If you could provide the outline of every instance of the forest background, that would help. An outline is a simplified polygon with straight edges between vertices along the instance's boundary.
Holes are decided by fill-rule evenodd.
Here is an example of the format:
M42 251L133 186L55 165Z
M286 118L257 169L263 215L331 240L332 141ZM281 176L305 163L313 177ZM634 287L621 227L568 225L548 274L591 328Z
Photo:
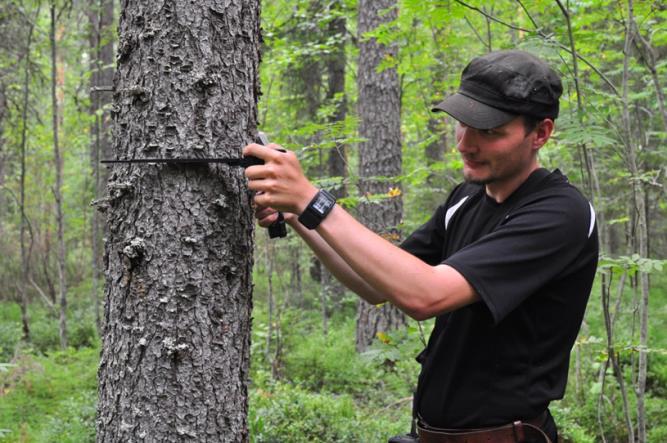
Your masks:
M285 147L297 152L310 177L321 186L338 190L341 203L354 212L369 202L401 201L398 222L387 237L396 242L425 221L460 177L461 162L455 148L452 120L430 112L432 105L457 88L460 72L472 56L499 49L522 48L544 57L561 73L565 88L555 137L541 152L541 163L548 168L561 168L596 206L602 245L601 261L586 317L572 354L571 372L565 399L551 405L565 441L667 441L667 278L662 271L667 243L665 190L667 121L665 91L667 60L667 6L662 1L562 0L508 1L398 0L382 14L385 23L368 33L357 33L358 5L354 0L275 1L262 3L263 36L259 128ZM109 149L112 75L114 70L118 5L110 1L5 0L0 9L0 441L94 441L103 288L103 218L97 209L106 194L106 173L97 160L114 155ZM375 330L367 344L360 339L357 299L334 284L293 234L276 242L258 229L255 240L249 427L252 441L380 441L409 429L411 395L419 369L415 359L432 324L402 319L398 327ZM386 179L386 191L358 193L363 174L359 152L358 75L359 47L371 38L391 49L376 71L397 73L399 87L402 172ZM345 161L336 173L330 165L333 151Z

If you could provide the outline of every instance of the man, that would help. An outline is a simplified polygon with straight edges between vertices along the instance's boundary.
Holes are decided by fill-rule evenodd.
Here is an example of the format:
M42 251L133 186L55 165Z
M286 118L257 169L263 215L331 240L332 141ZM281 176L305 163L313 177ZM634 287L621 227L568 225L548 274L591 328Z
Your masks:
M265 165L246 169L250 189L255 190L256 214L262 227L275 222L278 211L284 211L288 222L339 280L372 304L389 301L417 320L438 317L427 347L417 359L423 364L414 401L416 424L421 442L530 441L557 441L556 425L547 409L551 400L562 398L566 384L570 352L582 320L597 265L598 243L593 208L559 171L550 172L539 167L537 152L550 139L558 113L562 85L556 73L543 61L523 51L499 51L474 59L463 71L459 92L441 102L435 110L447 112L458 121L456 131L457 147L462 157L465 183L457 186L428 222L405 240L400 249L367 229L305 178L293 153L276 152L276 146L247 145L243 153L265 159Z

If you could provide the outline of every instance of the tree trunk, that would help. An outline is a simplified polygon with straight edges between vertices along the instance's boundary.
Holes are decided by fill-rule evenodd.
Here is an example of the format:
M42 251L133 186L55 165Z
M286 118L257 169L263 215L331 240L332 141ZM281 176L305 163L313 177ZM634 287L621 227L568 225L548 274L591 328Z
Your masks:
M420 205L416 208L422 208L428 213L433 211L434 207L442 203L443 193L446 193L447 183L449 179L442 170L433 171L432 167L444 160L446 151L448 147L448 134L453 127L452 120L446 113L438 112L429 112L427 126L429 133L433 139L425 148L424 153L426 163L429 168L429 174L426 181L426 192L420 193ZM431 70L431 88L435 93L429 104L431 109L441 101L443 97L452 93L444 90L447 80L448 73L452 70L447 62L448 56L444 50L447 44L444 28L436 28L432 33L435 60L440 61L434 64Z
M328 39L335 39L336 43L326 62L328 78L328 85L326 97L327 102L335 104L335 111L328 122L333 123L343 123L347 113L347 102L345 94L345 69L346 61L345 46L346 18L341 15L331 20L328 25ZM347 178L347 153L345 144L337 144L330 152L328 159L328 170L330 177ZM347 190L344 180L340 186L329 191L337 198L347 197ZM342 8L341 0L332 1L330 8L335 13L340 13Z
M378 67L381 63L397 56L396 45L387 46L377 43L374 38L368 39L363 35L384 23L394 20L397 16L396 0L361 0L359 4L358 25L360 48L357 83L359 92L358 105L360 136L363 140L359 148L359 162L360 190L363 201L359 207L360 218L370 229L392 241L398 241L400 237L399 225L402 218L402 199L400 195L401 184L391 178L400 176L402 164L400 122L400 87L397 71L394 66L378 72ZM405 315L392 305L386 304L378 308L360 300L358 307L356 346L359 352L364 352L379 332L383 332L405 325ZM395 190L389 198L385 198L391 190ZM372 201L371 197L381 197Z
M112 0L92 0L88 13L90 29L89 40L92 55L91 66L91 113L94 117L94 122L91 128L91 158L94 175L95 199L101 198L104 192L102 184L107 182L108 176L107 169L101 168L99 162L101 158L109 158L111 154L110 121L108 114L103 108L112 101L111 89L113 82L113 71L112 64L114 59L112 31L114 4ZM102 242L101 218L98 211L93 211L92 220L92 299L94 307L97 329L101 332L99 285L102 262L101 258Z
M60 347L64 349L68 346L66 312L67 308L66 269L66 255L64 235L64 221L62 188L63 184L63 161L59 145L59 121L57 93L57 72L56 9L55 0L50 2L50 32L49 36L51 51L51 87L52 119L54 158L56 173L56 183L53 190L56 206L56 215L58 246L58 280L60 313L59 324Z
M648 222L645 202L646 192L642 181L640 168L639 153L634 142L630 116L629 87L630 72L629 67L633 37L634 9L633 0L627 0L627 18L624 51L622 107L622 115L627 163L631 177L633 196L633 206L636 217L636 251L641 258L648 258ZM640 336L637 375L635 390L637 398L637 440L645 443L647 426L646 419L645 400L648 360L649 281L648 274L640 269L638 274L641 296L639 303Z
M4 148L5 144L4 131L5 120L7 115L8 105L6 95L6 85L0 80L0 188L4 185L6 172L5 171L5 163L7 160L8 156ZM6 213L4 196L0 192L0 214L4 214Z
M20 154L20 175L19 192L20 198L19 202L20 208L20 226L19 230L21 254L21 281L20 286L21 308L21 313L23 329L23 338L26 342L30 340L30 332L28 308L28 297L27 290L29 267L29 252L26 246L25 184L26 170L27 118L30 94L30 86L31 76L30 67L31 59L32 41L34 30L34 21L30 21L28 28L28 32L25 49L25 61L22 98L21 131ZM34 17L37 18L41 7L38 7Z
M247 442L247 386L250 340L253 212L242 169L213 165L135 165L115 167L110 176L107 225L108 239L105 250L106 278L102 357L99 372L97 437L99 442L152 441ZM259 2L243 0L156 3L123 1L121 8L118 65L114 88L114 151L116 157L239 157L243 146L255 139L259 85Z
M610 237L608 227L606 223L606 210L602 196L595 158L590 150L584 142L579 145L581 159L586 169L586 177L581 177L586 179L588 195L593 204L597 207L596 215L598 219L597 225L599 230L600 244L601 251L608 252L610 244ZM573 80L576 93L577 105L576 111L579 123L582 127L585 125L584 118L586 112L583 102L583 95L580 86L580 80L576 45L572 28L571 18L569 9L569 4L564 5L560 0L556 1L566 21L572 61Z

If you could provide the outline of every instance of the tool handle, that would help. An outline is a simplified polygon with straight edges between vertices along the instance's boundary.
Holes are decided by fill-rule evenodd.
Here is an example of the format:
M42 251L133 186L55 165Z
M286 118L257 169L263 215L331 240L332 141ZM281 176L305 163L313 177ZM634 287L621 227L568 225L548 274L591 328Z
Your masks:
M280 211L278 214L278 219L268 227L268 231L270 239L277 238L282 238L287 236L287 232L285 219L283 214ZM263 145L268 145L268 139L265 133L260 131L258 134L258 138L257 143ZM246 157L247 160L254 161L250 159L253 159L259 161L259 163L254 162L249 165L256 164L264 164L264 161L251 156ZM287 152L283 149L277 149L281 152Z
M268 228L269 237L272 239L275 238L282 238L287 236L287 232L285 220L282 212L278 212L278 219L272 224Z

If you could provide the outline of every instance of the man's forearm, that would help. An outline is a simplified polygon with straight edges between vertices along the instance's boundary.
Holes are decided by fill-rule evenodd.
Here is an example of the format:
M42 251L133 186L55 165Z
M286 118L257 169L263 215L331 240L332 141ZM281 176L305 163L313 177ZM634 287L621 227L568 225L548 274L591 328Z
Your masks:
M475 301L479 298L466 280L454 269L446 265L431 266L379 236L361 224L341 207L336 206L316 230L322 239L351 269L356 275L376 292L415 319L425 319L446 311L453 310Z
M386 301L382 294L377 291L366 282L344 261L341 256L327 244L315 230L310 230L301 225L295 217L287 217L287 221L290 225L307 244L334 277L342 283L349 289L371 304L378 304Z

